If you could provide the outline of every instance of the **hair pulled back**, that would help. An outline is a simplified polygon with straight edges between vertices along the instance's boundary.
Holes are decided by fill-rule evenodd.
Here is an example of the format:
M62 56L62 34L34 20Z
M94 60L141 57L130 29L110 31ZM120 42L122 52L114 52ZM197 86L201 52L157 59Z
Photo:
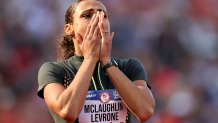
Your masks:
M75 50L73 40L74 34L69 34L71 35L64 34L59 43L57 49L57 59L58 61L65 60L69 58L74 55ZM75 10L79 2L83 1L85 0L77 0L72 4L70 5L66 12L65 17L65 24L73 24L73 16L75 12Z

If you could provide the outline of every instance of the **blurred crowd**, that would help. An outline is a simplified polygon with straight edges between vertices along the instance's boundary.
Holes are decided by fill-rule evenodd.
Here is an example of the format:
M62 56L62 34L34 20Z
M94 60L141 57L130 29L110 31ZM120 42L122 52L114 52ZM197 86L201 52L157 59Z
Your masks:
M115 32L112 55L115 57L126 58L135 57L142 61L148 73L148 81L151 86L156 102L155 114L147 123L217 123L218 119L218 27L218 0L113 0L103 0L108 9L111 23L111 30ZM0 2L0 123L54 123L43 100L36 96L37 88L37 76L39 68L45 61L56 61L56 50L58 42L63 34L64 16L66 9L74 0L5 0Z

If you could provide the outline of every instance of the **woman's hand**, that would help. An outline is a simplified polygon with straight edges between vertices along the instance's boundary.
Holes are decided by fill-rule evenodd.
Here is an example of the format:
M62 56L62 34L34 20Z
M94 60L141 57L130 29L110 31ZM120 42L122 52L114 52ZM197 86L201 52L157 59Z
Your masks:
M100 14L99 23L99 27L102 39L101 42L101 46L100 57L99 59L102 65L103 66L109 62L111 57L111 53L112 41L114 35L113 31L112 34L109 29L109 22L108 24L107 22L108 25L103 25L106 24L105 22L104 24L104 14L102 11Z
M83 54L85 60L86 59L90 59L96 61L96 62L99 61L100 50L101 44L101 39L99 33L100 30L99 29L98 25L100 17L100 12L95 13L97 14L93 14L93 16L89 24L89 26L88 26L84 36L82 40L82 37L78 34L76 34L76 37L79 42L81 42L81 44L79 44L79 46Z

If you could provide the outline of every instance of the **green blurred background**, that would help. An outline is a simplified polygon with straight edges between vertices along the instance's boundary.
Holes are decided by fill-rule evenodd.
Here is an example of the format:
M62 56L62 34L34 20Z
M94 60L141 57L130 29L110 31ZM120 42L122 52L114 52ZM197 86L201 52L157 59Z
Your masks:
M119 0L104 0L103 2L107 7L110 14L111 26L111 30L115 32L112 53L114 57L126 58L135 57L142 61L148 73L148 79L152 89L156 103L155 113L148 123L217 123L218 119L218 35L218 0ZM74 0L1 0L0 3L0 123L54 123L43 100L36 96L37 88L37 76L39 68L45 61L56 61L56 48L60 38L63 33L64 19L64 15L67 8Z

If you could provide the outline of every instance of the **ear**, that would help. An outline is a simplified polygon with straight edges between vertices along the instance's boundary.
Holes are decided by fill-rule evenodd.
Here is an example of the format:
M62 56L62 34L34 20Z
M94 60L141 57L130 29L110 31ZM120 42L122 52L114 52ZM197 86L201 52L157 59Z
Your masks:
M69 35L70 35L74 32L73 27L71 24L65 24L64 29L66 34Z

